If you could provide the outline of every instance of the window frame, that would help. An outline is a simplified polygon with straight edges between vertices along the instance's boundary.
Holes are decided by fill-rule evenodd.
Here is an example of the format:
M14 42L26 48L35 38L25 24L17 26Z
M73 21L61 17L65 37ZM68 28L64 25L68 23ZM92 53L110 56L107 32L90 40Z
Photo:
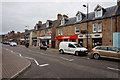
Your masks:
M97 27L96 23L93 23L93 31L94 33L97 32ZM94 31L94 28L96 28L96 31ZM94 27L94 25L95 25L95 26Z
M98 28L98 32L102 32L102 26L102 22L99 22L98 24ZM100 25L101 23L101 26L99 26ZM101 28L101 29L100 30L100 28Z
M65 24L65 20L63 16L61 20L61 25L64 25Z
M78 25L76 25L75 28L75 34L79 34L80 32L80 26ZM79 27L79 32L76 32L78 29L77 28Z

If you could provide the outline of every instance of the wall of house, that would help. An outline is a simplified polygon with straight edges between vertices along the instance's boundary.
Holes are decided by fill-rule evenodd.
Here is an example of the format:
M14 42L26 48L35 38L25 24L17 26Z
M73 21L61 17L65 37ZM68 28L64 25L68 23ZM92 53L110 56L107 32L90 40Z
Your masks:
M102 40L102 45L105 46L110 46L108 45L112 46L113 44L113 32L117 31L116 30L115 17L111 18L113 19L109 18L101 20L90 21L88 24L88 34L97 34L101 34L102 33L102 38L101 36ZM66 26L62 27L60 27L56 29L57 31L56 36L60 36L58 34L58 30L61 29L63 29L63 35L76 35L75 33L75 26L78 25L80 26L80 33L78 34L77 35L88 35L85 33L86 34L81 33L81 30L87 30L87 26L86 22L84 23L82 23L68 26L64 27ZM102 32L96 32L94 33L93 30L93 23L96 23L97 27L99 22L102 22ZM88 38L88 44L90 50L92 47L92 38ZM83 40L83 46L85 47L87 44L87 38L82 38ZM58 44L61 42L58 40L56 40L56 45L58 49ZM77 44L78 43L78 39L76 39ZM120 21L120 18L118 18L119 19ZM98 31L98 26L97 29Z
M117 32L120 32L120 14L117 18Z

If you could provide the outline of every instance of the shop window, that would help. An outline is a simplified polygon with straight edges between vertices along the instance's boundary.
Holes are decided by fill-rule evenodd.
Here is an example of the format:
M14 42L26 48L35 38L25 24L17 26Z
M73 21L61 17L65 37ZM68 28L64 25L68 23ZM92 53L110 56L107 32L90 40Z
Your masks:
M79 26L76 26L75 29L75 34L79 34L80 31Z
M93 32L96 32L97 30L96 23L94 23L93 26Z
M70 39L71 42L76 42L76 39Z
M102 23L100 23L102 22L98 23L98 32L102 32Z

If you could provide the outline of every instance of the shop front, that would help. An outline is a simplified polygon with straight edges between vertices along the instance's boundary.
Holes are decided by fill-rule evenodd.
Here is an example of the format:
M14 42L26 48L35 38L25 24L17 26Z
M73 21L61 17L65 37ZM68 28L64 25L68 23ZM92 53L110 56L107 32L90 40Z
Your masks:
M89 46L87 47L91 48L94 48L96 46L102 46L102 34L98 34L100 33L96 34L88 34L88 42ZM87 44L87 35L78 35L78 43L84 46L84 48Z
M56 41L56 48L58 48L61 41L62 43L62 41L69 42L76 42L76 40L78 37L78 35L66 35L62 36L57 36L55 37Z
M40 36L42 37L37 37L38 43L38 44L43 43L47 45L49 49L50 47L51 49L51 36Z
M33 42L33 46L37 46L37 37L33 37L35 38L32 38Z

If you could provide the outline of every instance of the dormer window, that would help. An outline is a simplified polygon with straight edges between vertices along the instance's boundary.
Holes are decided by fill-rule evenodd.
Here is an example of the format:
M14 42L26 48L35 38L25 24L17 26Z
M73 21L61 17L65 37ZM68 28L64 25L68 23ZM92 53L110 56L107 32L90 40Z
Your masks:
M81 21L85 16L85 14L79 11L78 11L76 15L76 22Z
M82 16L83 15L79 14L77 16L77 21L81 21L82 20Z
M49 21L47 21L46 26L47 27L49 27Z
M97 5L97 6L94 11L95 11L95 17L97 18L98 17L102 17L105 10L104 8L99 5Z
M100 9L96 11L96 17L102 17L102 9Z
M61 25L64 25L65 24L65 20L63 16L61 20Z

